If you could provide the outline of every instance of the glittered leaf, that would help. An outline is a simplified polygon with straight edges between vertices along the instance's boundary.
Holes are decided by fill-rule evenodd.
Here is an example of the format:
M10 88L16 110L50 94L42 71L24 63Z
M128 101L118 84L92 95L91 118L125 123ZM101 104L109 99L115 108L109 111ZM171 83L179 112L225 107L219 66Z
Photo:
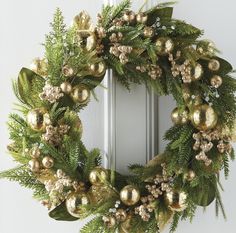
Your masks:
M39 93L42 91L44 84L44 78L40 76L34 72L26 68L22 68L19 74L18 79L17 86L18 84L18 91L19 95L23 101L27 104L31 106L36 106L42 102L39 97Z

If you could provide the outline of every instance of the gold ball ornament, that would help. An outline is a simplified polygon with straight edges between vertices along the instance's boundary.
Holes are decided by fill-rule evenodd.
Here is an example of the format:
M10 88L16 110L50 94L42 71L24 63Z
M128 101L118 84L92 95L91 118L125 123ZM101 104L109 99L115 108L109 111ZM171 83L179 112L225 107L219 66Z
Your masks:
M60 87L62 91L63 92L67 94L70 94L71 93L73 88L72 89L72 85L68 82L63 82L60 86Z
M44 77L47 76L48 68L48 63L46 59L35 58L32 62L30 66L30 69L36 73Z
M215 75L211 78L210 82L212 87L213 86L215 88L219 88L222 84L223 83L222 79L219 75Z
M62 72L65 77L72 77L74 75L74 71L73 68L68 65L66 65L62 68Z
M91 75L92 75L96 77L100 77L104 75L106 71L106 65L104 61L100 61L100 62L92 64L89 67L89 71L90 69Z
M120 198L123 203L128 206L131 206L136 204L140 199L140 192L137 188L132 185L128 185L124 187L120 192Z
M51 156L47 156L43 158L42 163L43 166L48 169L52 168L54 166L54 162L53 158L49 157Z
M118 209L115 214L116 219L120 222L124 222L127 218L127 212L123 209Z
M154 36L154 29L151 27L146 27L143 29L143 33L144 37L150 38Z
M215 59L211 59L208 64L208 66L209 70L214 71L218 71L220 68L220 62L219 61Z
M190 115L191 121L194 126L195 127L199 130L202 131L206 131L211 129L215 127L217 123L218 117L216 113L212 107L206 104L204 104L202 105L194 106L192 111Z
M192 81L195 81L200 79L203 75L203 68L201 64L197 63L192 69Z
M107 228L113 228L116 224L116 219L112 216L104 216L103 218L104 224L105 224Z
M184 174L184 179L188 181L192 181L196 176L196 173L192 170L190 170Z
M90 92L89 88L85 85L78 85L76 86L72 89L71 96L74 102L80 104L85 104L89 102L90 96Z
M90 173L89 176L89 180L91 184L96 185L100 185L104 183L104 182L108 180L109 176L107 170L103 168L99 167L94 168Z
M148 17L146 13L141 12L137 14L136 17L136 21L139 23L145 24L147 22L148 18Z
M45 127L50 124L50 120L49 115L46 110L47 109L41 108L35 108L37 109L30 110L27 115L27 122L32 129L36 131L43 131L47 128Z
M171 116L172 122L177 125L180 124L184 124L188 122L189 120L189 111L186 109L182 111L179 110L179 108L176 108L172 111Z
M123 16L123 20L129 23L133 22L135 20L136 16L134 12L132 11L126 11Z
M40 166L41 168L40 163L37 159L31 159L28 164L31 171L36 173L40 171Z
M166 55L171 52L174 48L174 44L172 40L170 38L166 37L161 37L157 39L155 43L156 47L157 54L160 55Z
M75 192L75 193L70 194L66 200L66 208L69 214L73 216L73 217L80 218L81 215L83 210L82 211L82 207L85 205L88 205L90 201L89 200L88 196L84 193L79 193Z
M96 47L96 37L94 32L86 30L80 30L82 31L78 31L77 38L79 46L83 49L88 50L86 51L91 51L95 49Z
M187 194L185 192L181 191L170 191L172 192L167 192L165 195L165 200L170 210L177 212L181 212L185 210L187 208L187 204L186 202L187 198Z

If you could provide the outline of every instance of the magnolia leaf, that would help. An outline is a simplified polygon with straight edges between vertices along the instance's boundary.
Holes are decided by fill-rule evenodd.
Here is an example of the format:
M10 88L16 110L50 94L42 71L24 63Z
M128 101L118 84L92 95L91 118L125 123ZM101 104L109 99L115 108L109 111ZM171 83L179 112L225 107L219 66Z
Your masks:
M220 62L220 68L218 72L220 75L225 75L233 71L233 68L231 64L225 60L219 57L214 58Z
M39 97L39 94L43 87L45 82L43 77L42 77L34 72L26 68L22 68L19 74L18 79L18 91L21 98L25 103L30 105L32 106L36 106L38 102L39 104L41 101Z
M58 206L51 211L49 212L49 216L54 219L58 221L75 221L79 219L77 218L76 218L70 215L67 210L66 207L65 202L64 202Z
M214 200L216 196L216 192L215 187L210 181L207 186L206 183L203 185L199 185L194 188L192 192L194 195L192 197L195 204L199 206L205 207L210 205Z

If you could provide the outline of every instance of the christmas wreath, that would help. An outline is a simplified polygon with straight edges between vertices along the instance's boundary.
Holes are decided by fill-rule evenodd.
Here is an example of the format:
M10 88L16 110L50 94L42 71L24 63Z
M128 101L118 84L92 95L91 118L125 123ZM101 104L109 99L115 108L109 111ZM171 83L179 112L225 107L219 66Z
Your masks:
M224 170L225 177L229 172L229 160L235 158L231 142L234 138L234 124L236 116L236 101L235 97L236 83L232 76L233 68L228 62L217 56L218 51L212 42L199 39L203 32L197 28L180 20L172 19L172 4L160 4L150 10L134 13L130 8L130 1L126 0L117 6L104 6L98 17L97 27L93 27L89 16L83 11L75 17L71 27L66 28L61 11L57 9L52 24L52 31L46 36L44 59L34 59L30 69L22 68L17 79L13 84L14 91L20 102L18 106L19 114L11 113L8 125L12 142L8 147L9 153L20 165L13 169L0 173L0 177L19 182L23 186L34 190L33 196L49 209L49 216L57 220L74 221L93 215L93 219L82 228L81 233L121 232L138 233L145 232L154 233L159 232L170 221L170 232L174 232L180 219L192 219L198 206L205 207L215 201L217 215L220 209L225 216L220 194L220 170ZM127 176L100 166L101 156L98 148L88 152L81 140L82 125L78 114L88 103L95 87L100 85L107 69L111 69L119 82L129 89L129 83L144 84L159 95L167 95L172 94L177 104L171 115L174 126L166 132L165 137L169 142L164 152L156 157L145 166L134 164L129 167L131 175Z

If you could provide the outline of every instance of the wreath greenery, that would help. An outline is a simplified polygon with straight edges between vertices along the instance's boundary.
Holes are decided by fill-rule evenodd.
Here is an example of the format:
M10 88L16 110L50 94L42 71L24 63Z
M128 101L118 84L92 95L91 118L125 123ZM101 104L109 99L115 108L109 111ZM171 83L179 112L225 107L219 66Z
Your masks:
M236 101L235 97L236 83L231 74L234 70L228 62L217 56L218 51L212 42L199 39L204 33L197 28L180 20L173 19L171 3L160 4L149 10L136 13L130 10L130 1L126 0L117 6L104 6L98 17L97 27L92 26L90 18L84 11L74 18L73 26L66 28L61 11L57 8L52 25L52 31L46 37L45 46L45 58L34 60L30 69L22 68L17 79L13 84L14 91L20 102L18 106L19 114L11 113L8 125L12 142L8 147L10 154L20 165L13 169L0 173L0 177L19 182L23 186L34 190L34 197L42 202L50 210L49 215L56 220L73 221L93 215L93 219L82 228L81 233L117 232L147 232L152 233L159 232L171 220L170 232L174 232L180 219L193 219L197 206L206 207L215 200L217 215L220 208L225 216L220 194L220 170L224 169L225 177L229 172L229 159L235 159L231 143L234 136L234 124L236 116ZM174 126L166 132L165 138L169 143L164 152L144 166L136 164L130 166L131 177L100 167L101 156L98 148L88 152L81 140L82 126L78 113L87 105L94 88L100 84L107 69L112 69L118 81L129 89L129 83L144 84L159 95L173 95L177 105L171 115Z

